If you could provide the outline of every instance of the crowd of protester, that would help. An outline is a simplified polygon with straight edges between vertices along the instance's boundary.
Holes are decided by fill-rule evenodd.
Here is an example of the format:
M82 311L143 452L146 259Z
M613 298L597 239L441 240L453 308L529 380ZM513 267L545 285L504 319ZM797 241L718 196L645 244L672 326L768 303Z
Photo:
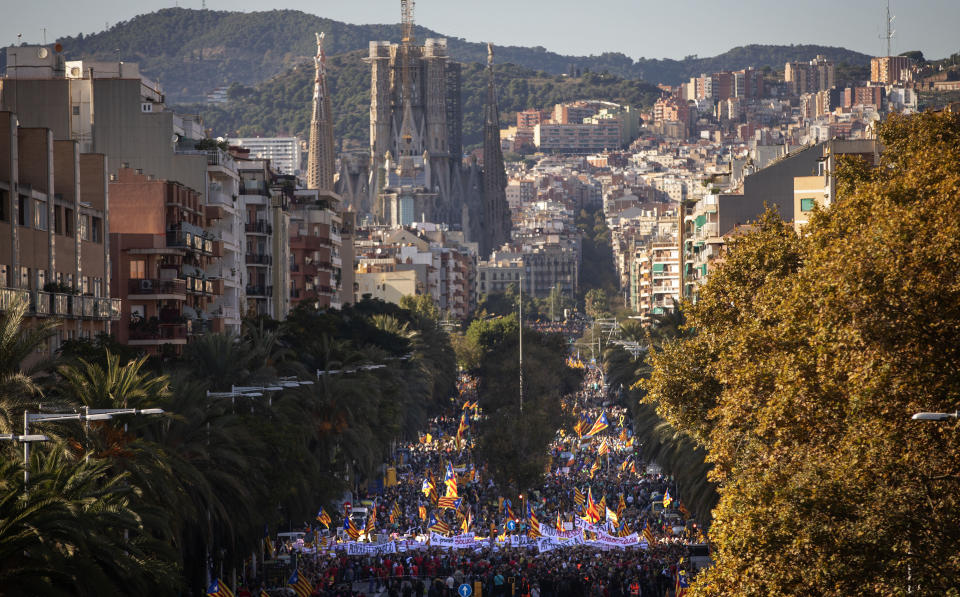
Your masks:
M653 540L625 548L598 548L595 544L566 546L541 553L534 546L511 546L510 542L480 541L474 549L441 549L424 542L419 549L379 555L347 555L343 548L342 513L334 513L329 533L311 531L303 545L277 545L281 552L295 558L298 571L311 579L314 596L367 595L453 597L462 584L479 585L484 595L520 597L615 596L665 596L679 593L677 577L688 544L704 539L678 502L679 510L662 507L673 488L670 479L644 463L641 449L633 440L628 410L608 404L601 369L573 358L568 364L585 369L580 391L564 398L565 408L571 409L578 421L578 428L559 430L551 448L551 468L542 485L524 497L504 496L472 456L470 430L463 431L462 423L484 415L477 407L477 380L464 374L459 380L454 409L433 419L418 441L401 447L395 457L396 483L359 498L376 504L376 536L427 539L432 522L444 521L455 534L468 529L480 537L530 534L527 505L544 525L572 529L576 513L584 513L577 496L588 494L602 509L603 519L596 522L620 537L634 533ZM448 465L457 467L459 509L436 509L437 496L444 496L444 473ZM582 333L582 323L536 323L545 331L572 334ZM424 481L433 480L436 496L425 490ZM512 512L515 527L508 532L506 522ZM278 595L286 589L267 589L268 595ZM596 431L602 416L607 427Z

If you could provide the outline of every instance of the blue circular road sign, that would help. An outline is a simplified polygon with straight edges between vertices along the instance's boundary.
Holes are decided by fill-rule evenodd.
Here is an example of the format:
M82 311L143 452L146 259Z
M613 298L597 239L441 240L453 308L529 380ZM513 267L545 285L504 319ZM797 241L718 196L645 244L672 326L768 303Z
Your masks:
M509 520L506 525L508 530L512 531L516 530L516 524L514 520Z
M469 597L472 593L472 589L470 585L466 583L463 584L458 587L458 594L462 597Z

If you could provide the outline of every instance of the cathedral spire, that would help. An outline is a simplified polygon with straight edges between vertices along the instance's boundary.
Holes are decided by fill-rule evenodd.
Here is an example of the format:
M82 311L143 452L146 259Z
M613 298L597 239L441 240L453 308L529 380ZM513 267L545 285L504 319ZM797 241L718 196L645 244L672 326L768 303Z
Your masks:
M325 34L320 32L316 35L317 45L317 53L315 57L315 76L308 156L307 181L307 188L333 191L335 163L332 107L327 88L325 54L323 45Z
M488 90L484 108L483 185L484 190L483 205L483 231L480 246L484 259L491 252L510 239L510 212L506 201L505 190L507 183L501 145L499 112L493 66L493 45L488 43Z

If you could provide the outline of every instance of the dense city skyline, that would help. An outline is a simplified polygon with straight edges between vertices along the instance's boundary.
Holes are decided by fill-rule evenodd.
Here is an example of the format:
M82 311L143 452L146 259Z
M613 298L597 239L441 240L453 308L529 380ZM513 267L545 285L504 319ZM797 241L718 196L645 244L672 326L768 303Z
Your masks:
M788 20L762 0L741 0L730 5L691 0L682 0L678 3L645 3L634 0L608 0L591 4L593 10L578 14L576 19L566 19L578 6L569 0L547 3L511 3L504 0L489 0L486 8L463 20L463 4L429 0L418 1L416 23L449 36L458 36L473 41L489 41L499 45L540 46L560 54L579 55L620 52L635 58L682 58L687 55L713 56L736 46L751 44L815 44L839 46L873 55L882 54L885 43L880 36L883 27L885 3L881 0L852 0L831 5L829 15L823 13L821 4L809 0L797 2ZM76 3L54 0L48 3L29 5L0 22L0 39L5 44L15 44L20 33L24 42L41 43L45 29L48 43L59 37L95 33L141 14L168 7L201 8L203 0L176 0L162 4L142 1L96 0L84 2L85 11L76 11ZM893 54L920 49L929 59L943 58L958 50L952 30L955 23L960 22L960 4L946 0L918 0L909 4L898 0L891 3L896 33L892 43ZM392 23L400 21L397 0L368 0L362 3L289 1L282 6L353 24ZM254 11L266 8L261 2L207 0L204 5L211 10ZM646 27L650 23L670 23L676 14L684 15L682 28L686 35L678 37L680 27ZM521 23L553 24L549 27L521 27ZM505 24L504 15L512 17Z

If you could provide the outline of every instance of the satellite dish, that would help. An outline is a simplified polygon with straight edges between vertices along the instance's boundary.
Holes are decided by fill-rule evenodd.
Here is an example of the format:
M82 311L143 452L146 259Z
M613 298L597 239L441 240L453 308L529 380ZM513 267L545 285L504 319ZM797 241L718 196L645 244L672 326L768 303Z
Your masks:
M38 47L37 53L39 58L43 59L47 57L49 53L48 49L44 47L40 47L39 49Z

